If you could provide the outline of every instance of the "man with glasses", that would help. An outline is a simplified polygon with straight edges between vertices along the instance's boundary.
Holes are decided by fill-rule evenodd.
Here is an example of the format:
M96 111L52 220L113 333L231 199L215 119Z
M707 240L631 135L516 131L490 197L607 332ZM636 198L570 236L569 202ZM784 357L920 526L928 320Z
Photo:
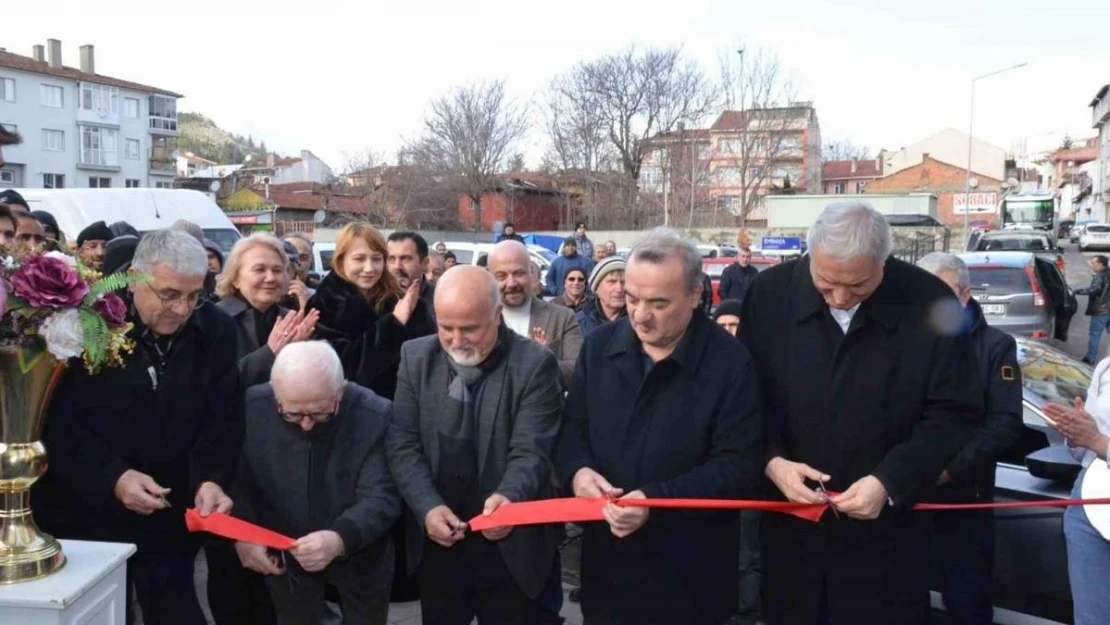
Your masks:
M203 246L186 232L159 229L144 236L134 254L131 270L149 278L127 288L125 320L135 326L128 336L137 346L119 367L109 367L94 375L77 365L66 368L45 420L43 439L51 454L51 467L34 491L40 524L57 537L136 544L138 551L128 562L128 591L137 597L145 622L174 625L202 625L206 622L196 596L192 574L200 537L187 531L182 511L196 507L201 515L232 510L232 500L224 490L239 459L243 425L243 393L238 366L237 329L231 318L213 306L198 306L208 265Z
M240 542L235 545L243 566L267 576L267 585L282 625L316 625L323 609L325 586L330 583L340 591L344 623L386 623L394 564L393 545L388 532L400 512L400 499L389 472L384 445L391 402L358 385L344 380L340 359L326 341L291 343L277 355L269 383L250 388L246 400L246 431L241 464L236 482L236 516L299 539L283 558L261 545Z

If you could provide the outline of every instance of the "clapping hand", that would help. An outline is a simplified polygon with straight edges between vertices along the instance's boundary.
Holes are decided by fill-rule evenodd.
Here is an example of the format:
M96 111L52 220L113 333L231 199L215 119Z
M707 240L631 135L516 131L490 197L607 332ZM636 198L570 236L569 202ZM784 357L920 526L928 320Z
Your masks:
M1080 447L1101 452L1105 451L1110 440L1099 431L1097 423L1085 408L1084 400L1076 397L1071 408L1055 403L1051 403L1045 406L1044 411L1046 416L1052 421L1048 424L1066 438L1073 447Z
M270 334L267 345L276 356L288 343L306 340L312 337L315 330L315 326L319 318L319 311L315 309L307 312L303 310L288 313L278 318Z
M544 329L540 327L536 327L531 330L532 339L537 343L542 346L547 346L548 343L546 333Z
M393 311L393 315L401 325L407 325L412 315L419 300L419 293L421 284L421 280L414 280L406 290L404 295L397 303Z

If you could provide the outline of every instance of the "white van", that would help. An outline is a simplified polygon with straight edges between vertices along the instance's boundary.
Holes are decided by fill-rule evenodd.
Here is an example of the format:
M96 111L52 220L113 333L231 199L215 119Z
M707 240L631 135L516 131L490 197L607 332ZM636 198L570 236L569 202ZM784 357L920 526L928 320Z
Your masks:
M43 210L53 215L68 242L74 242L82 229L97 221L103 221L108 225L124 220L141 233L169 227L179 219L185 219L198 225L203 229L205 236L219 247L225 258L241 235L223 211L206 195L195 190L140 188L118 189L31 189L16 189L26 200L32 210Z

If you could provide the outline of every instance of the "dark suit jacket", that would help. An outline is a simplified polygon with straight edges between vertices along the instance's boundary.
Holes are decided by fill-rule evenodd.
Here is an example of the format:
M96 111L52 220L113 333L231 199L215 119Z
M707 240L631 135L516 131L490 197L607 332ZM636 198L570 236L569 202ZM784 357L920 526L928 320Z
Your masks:
M220 301L215 305L233 318L238 329L238 349L239 367L244 387L248 387L268 382L276 356L267 345L258 342L255 320L252 307L244 300L237 296L231 296ZM278 312L279 317L287 314L290 310L279 307Z
M565 383L569 385L582 344L583 339L581 330L575 320L575 313L569 309L549 303L537 297L532 300L531 314L529 324L531 328L540 327L545 331L548 349L555 354Z
M550 456L560 425L564 399L555 357L545 348L502 327L501 332L508 332L508 349L501 362L486 374L484 395L488 403L479 407L477 431L479 485L483 499L496 492L515 502L554 497L554 480ZM410 571L419 565L425 534L424 519L430 510L445 503L434 483L440 459L437 431L446 420L456 418L446 394L452 371L437 337L431 336L408 341L401 349L401 362L387 442L390 469L409 510L408 550ZM562 525L519 527L498 544L507 567L526 594L537 598L547 579L563 532Z

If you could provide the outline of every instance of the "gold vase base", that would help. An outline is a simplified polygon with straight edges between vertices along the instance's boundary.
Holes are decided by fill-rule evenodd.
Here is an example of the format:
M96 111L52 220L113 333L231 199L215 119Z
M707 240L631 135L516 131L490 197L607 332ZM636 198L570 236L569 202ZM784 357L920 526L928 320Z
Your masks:
M60 544L54 539L43 536L44 540L34 548L5 549L0 547L0 584L11 584L44 578L60 570L66 563L66 559Z

